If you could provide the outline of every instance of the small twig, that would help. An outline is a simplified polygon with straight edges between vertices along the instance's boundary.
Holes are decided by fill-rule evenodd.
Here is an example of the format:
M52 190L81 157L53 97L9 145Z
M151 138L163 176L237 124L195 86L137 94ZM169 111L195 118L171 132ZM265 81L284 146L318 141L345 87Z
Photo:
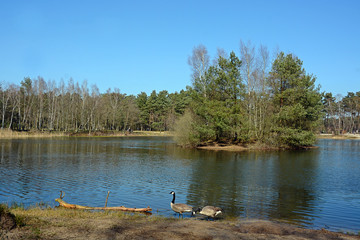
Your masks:
M108 191L106 200L105 205L105 209L107 206L107 204L110 191Z

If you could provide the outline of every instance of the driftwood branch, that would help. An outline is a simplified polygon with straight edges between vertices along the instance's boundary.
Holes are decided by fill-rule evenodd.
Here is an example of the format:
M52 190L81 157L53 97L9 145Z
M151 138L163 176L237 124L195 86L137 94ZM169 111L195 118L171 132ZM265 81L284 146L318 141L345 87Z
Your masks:
M65 196L65 192L61 191L60 192L60 199L63 199Z
M71 204L67 203L60 198L55 199L55 201L59 203L59 205L65 208L73 209L92 210L116 210L121 211L140 212L150 212L153 210L149 207L145 208L128 208L123 206L117 207L94 207L84 206L73 204Z

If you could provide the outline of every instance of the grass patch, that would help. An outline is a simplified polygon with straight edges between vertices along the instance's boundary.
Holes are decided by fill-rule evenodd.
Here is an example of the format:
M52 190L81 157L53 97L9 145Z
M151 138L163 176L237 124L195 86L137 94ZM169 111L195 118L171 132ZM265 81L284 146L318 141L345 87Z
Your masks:
M0 129L0 139L8 139L27 138L34 138L53 137L62 137L67 136L69 135L63 132L59 132L39 131L15 131L7 129Z
M316 137L319 139L360 139L360 134L342 134L338 135L328 134L318 134Z
M101 219L114 218L132 220L144 219L146 216L142 214L138 213L130 213L119 211L103 211L83 210L79 210L67 209L59 207L53 208L41 208L37 206L35 207L31 207L27 209L21 208L11 208L10 210L13 214L27 218L27 219L32 218L44 218L42 219L50 218L54 218L59 219L63 218L70 219Z
M140 136L174 136L174 132L170 131L132 131L134 132L130 135L129 136L133 135Z
M122 137L126 136L130 137L135 136L173 136L173 132L167 131L134 131L130 133L121 131L97 131L91 132L87 131L77 132L71 132L49 131L33 131L35 130L27 131L15 131L8 129L0 129L0 139L8 139L31 138L40 138L63 137L69 137L67 136L76 137Z

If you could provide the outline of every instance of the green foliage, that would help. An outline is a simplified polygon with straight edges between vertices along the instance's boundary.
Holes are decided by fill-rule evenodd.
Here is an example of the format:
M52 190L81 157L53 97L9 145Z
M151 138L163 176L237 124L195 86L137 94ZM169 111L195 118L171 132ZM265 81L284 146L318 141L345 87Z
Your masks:
M240 100L242 97L244 87L242 83L240 72L241 62L236 56L233 51L228 59L221 57L218 58L217 64L209 67L205 74L207 84L207 94L205 94L197 88L191 89L191 93L192 101L190 105L191 108L198 119L197 124L194 129L200 137L200 142L213 141L237 141L238 135L237 131L241 121L240 113L241 109Z
M154 91L148 96L144 93L139 94L136 99L137 105L139 109L139 124L141 130L151 130L164 131L172 129L174 124L175 120L183 114L184 114L185 110L189 103L190 98L188 92L183 90L179 93L177 92L169 94L166 90L158 92Z
M137 99L136 98L137 105L140 111L139 118L140 129L143 130L143 129L147 129L149 122L149 113L147 109L147 101L148 97L146 93L144 92L140 92L142 93L138 94Z
M177 140L183 145L194 145L209 142L241 143L246 144L258 141L271 146L286 148L298 148L310 146L315 142L314 130L318 127L321 116L322 104L319 89L315 87L315 77L308 75L302 67L302 61L291 54L280 53L274 61L268 79L261 78L260 81L268 81L268 89L263 87L258 90L248 88L247 94L241 76L241 62L234 52L231 52L229 58L219 57L211 67L210 65L202 76L202 82L206 82L206 87L200 88L195 80L193 88L188 89L192 100L189 105L191 110L178 121L176 126ZM257 76L252 76L252 87Z
M342 95L338 94L334 97L332 93L325 93L325 91L322 95L322 102L324 106L323 113L324 113L323 126L322 131L335 134L339 134L347 132L352 133L360 132L360 92L349 92L344 98Z
M274 122L273 131L277 136L277 145L294 147L309 146L315 143L315 138L313 132L318 125L322 115L321 114L322 105L321 100L321 95L318 88L315 88L315 78L311 75L307 75L305 71L302 67L302 61L290 54L285 56L282 51L273 64L270 74L270 85L273 96L272 99L274 106Z
M278 147L285 148L301 148L305 147L312 146L316 140L315 134L309 131L297 129L286 127L280 128L282 127L276 127L278 128L274 128L272 134L271 138L273 142L271 144Z

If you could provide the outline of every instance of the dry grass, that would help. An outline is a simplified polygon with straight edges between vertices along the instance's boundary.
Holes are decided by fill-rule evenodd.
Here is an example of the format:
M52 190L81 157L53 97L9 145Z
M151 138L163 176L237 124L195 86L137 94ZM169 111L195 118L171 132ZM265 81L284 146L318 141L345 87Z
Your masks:
M133 221L142 220L146 219L153 222L160 221L164 221L169 219L162 216L155 215L150 217L146 214L142 213L126 212L121 211L85 210L78 210L68 209L61 207L51 208L49 207L45 208L37 207L33 207L26 209L22 207L11 208L12 213L20 218L29 220L41 218L44 219L68 219L66 220L75 219L117 219L129 221Z
M141 136L174 136L174 132L170 131L133 131L132 135Z
M86 132L69 133L70 136L79 137L133 137L152 136L173 136L173 133L168 131L161 131L163 132L157 131L134 131L130 133L129 132L117 131L96 131L92 132L84 131Z
M14 131L7 129L0 129L0 139L6 139L29 138L40 138L63 137L67 136L78 137L123 137L125 136L130 137L135 136L133 137L140 136L173 136L173 132L167 131L163 132L157 131L135 131L131 133L127 133L116 131L106 131L84 132L73 133L59 132L37 131Z
M68 135L62 132L51 132L31 131L14 131L7 129L0 129L0 139L5 139L24 138L34 138L53 137L61 137L66 136Z

